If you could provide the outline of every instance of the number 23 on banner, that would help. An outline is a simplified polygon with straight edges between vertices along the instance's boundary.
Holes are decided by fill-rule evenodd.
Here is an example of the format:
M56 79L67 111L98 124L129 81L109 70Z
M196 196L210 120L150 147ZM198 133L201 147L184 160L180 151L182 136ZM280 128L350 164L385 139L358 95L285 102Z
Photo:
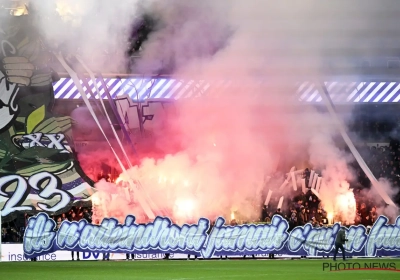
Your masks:
M51 206L42 202L38 202L37 206L44 211L49 212L55 212L60 210L67 206L72 201L72 195L61 189L62 184L59 178L48 172L41 172L31 176L27 181L24 177L16 175L9 175L0 178L0 196L9 198L5 204L3 209L1 211L3 217L17 211L26 211L35 210L34 205L23 205L25 201L30 193L31 189L37 191L39 198L45 200L52 200L55 196L59 196L59 200L55 205ZM16 183L15 191L11 192L7 191L8 187Z

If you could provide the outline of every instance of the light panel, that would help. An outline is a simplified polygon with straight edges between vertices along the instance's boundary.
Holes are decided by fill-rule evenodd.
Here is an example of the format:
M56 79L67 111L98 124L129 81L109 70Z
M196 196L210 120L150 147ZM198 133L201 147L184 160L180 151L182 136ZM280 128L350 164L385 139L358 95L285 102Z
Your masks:
M108 87L108 90L113 99L124 94L129 96L134 100L143 101L147 99L181 99L195 97L203 94L208 95L215 95L218 90L229 85L226 81L211 83L205 81L185 80L187 81L169 78L137 78L121 79L109 78L104 80ZM327 87L334 103L394 103L400 100L400 82L359 82L326 82ZM293 97L302 102L313 103L320 103L322 99L315 84L311 82L303 82L296 85L297 91ZM80 93L70 78L61 78L59 81L53 84L56 99L81 99ZM105 91L99 79L98 84L99 90L103 99L107 99ZM89 87L96 95L94 85L89 82Z

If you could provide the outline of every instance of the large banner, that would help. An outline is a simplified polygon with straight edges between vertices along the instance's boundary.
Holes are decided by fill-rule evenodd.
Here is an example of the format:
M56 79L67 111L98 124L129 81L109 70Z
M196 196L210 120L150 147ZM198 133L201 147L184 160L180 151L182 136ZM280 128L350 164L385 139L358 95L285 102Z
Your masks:
M74 201L87 198L94 192L76 161L71 149L68 134L71 128L71 119L67 117L55 117L50 112L54 99L52 72L47 66L50 56L33 26L29 16L14 17L10 15L8 27L4 29L0 28L0 179L0 208L3 220L11 219L14 213L18 211L28 212L42 211L60 213L67 210Z
M253 224L232 226L226 225L223 218L219 217L211 229L209 219L200 218L197 224L185 224L181 226L172 223L170 219L165 217L157 217L153 222L146 224L136 224L134 216L127 216L123 225L113 218L105 218L100 225L89 224L86 220L75 222L64 221L57 231L55 221L42 212L38 215L30 218L24 236L24 253L26 258L36 257L61 250L98 253L108 252L113 253L155 254L164 253L179 253L195 255L207 258L224 255L244 255L273 253L277 254L311 256L317 256L332 255L336 236L340 228L339 223L329 227L313 228L311 224L297 227L290 232L288 222L280 216L276 215L272 218L271 224ZM346 231L347 241L345 247L347 255L371 257L378 256L400 256L400 215L394 224L388 224L388 217L380 216L377 220L368 234L366 229L363 225L349 227Z

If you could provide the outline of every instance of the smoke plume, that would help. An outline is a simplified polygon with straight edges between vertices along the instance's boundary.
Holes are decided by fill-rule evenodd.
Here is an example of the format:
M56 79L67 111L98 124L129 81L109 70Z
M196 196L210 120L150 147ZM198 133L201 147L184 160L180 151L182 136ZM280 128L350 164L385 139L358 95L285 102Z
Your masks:
M281 62L270 55L268 46L273 40L273 30L267 26L270 5L262 1L256 1L250 5L233 1L229 7L207 5L213 9L209 14L204 11L205 6L179 1L172 1L168 8L155 11L165 26L154 33L143 46L143 57L138 65L149 68L150 73L157 70L157 62L174 60L175 76L186 79L199 79L209 81L229 80L231 87L219 89L214 96L204 96L197 99L177 102L177 115L167 121L174 134L167 134L162 130L155 131L160 147L167 143L176 143L181 149L180 153L169 155L160 160L144 159L142 164L122 175L122 179L139 178L148 196L159 209L167 209L167 214L180 221L206 216L212 219L219 215L230 217L230 212L238 213L242 219L257 220L263 199L260 194L265 187L264 177L279 172L283 174L289 170L284 168L308 159L313 168L321 170L326 181L321 195L329 211L336 211L336 203L330 204L331 198L349 193L347 180L353 179L348 157L336 147L333 138L337 133L329 115L322 114L312 107L306 105L299 107L293 94L293 88L286 86L292 80L286 79L260 84L260 78L278 74L274 67ZM216 37L220 37L222 30L234 30L223 46L212 57L203 44ZM318 53L308 58L310 76L316 77L320 60ZM192 11L197 9L197 17L175 16L188 8ZM292 199L291 184L283 192L286 200ZM181 21L189 23L191 28L173 29ZM197 36L204 33L204 28L216 36ZM354 212L343 214L354 220ZM283 58L288 50L284 49L280 54ZM212 29L206 27L210 22L214 23ZM283 7L273 7L282 13ZM278 69L283 76L286 69Z
M219 215L232 217L238 213L242 219L257 220L266 188L274 188L279 179L265 183L266 176L280 176L283 180L290 167L306 160L314 170L321 170L324 182L320 195L328 211L340 213L348 222L354 219L354 197L347 187L354 176L349 166L351 158L334 144L337 130L329 115L320 112L310 105L300 104L294 93L295 83L305 78L320 82L326 48L345 48L354 45L355 23L339 18L343 12L350 13L354 11L355 5L316 1L282 2L260 0L246 1L192 1L184 0L154 1L120 1L117 5L111 1L53 1L53 6L36 3L41 11L48 12L42 18L43 32L54 45L70 53L81 52L95 64L103 61L104 52L115 52L114 60L103 71L111 71L124 65L124 38L128 37L132 24L145 14L156 22L154 29L142 46L141 57L136 61L134 71L156 74L163 69L173 69L175 78L214 82L224 81L229 87L211 90L212 94L191 100L176 101L176 113L166 119L160 129L152 131L154 137L151 146L163 157L142 156L140 164L122 173L118 185L102 181L97 184L99 198L96 203L97 216L110 215L120 218L129 213L141 216L143 199L131 194L135 189L127 186L126 182L133 179L156 214L166 214L178 221L186 221L205 216L212 219ZM357 24L363 27L371 26L369 13L364 19L361 14ZM291 184L283 189L285 202L292 197ZM337 64L348 65L346 60L336 59ZM62 20L51 20L56 14ZM54 14L54 4L58 13ZM331 199L338 198L340 203Z

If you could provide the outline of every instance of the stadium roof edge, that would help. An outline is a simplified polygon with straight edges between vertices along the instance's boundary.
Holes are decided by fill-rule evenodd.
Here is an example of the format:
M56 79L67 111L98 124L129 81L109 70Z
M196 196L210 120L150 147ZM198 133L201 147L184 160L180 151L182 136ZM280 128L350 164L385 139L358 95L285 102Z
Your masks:
M177 79L164 77L150 78L139 78L104 78L104 80L96 79L97 88L102 99L108 99L108 94L114 99L120 97L129 97L132 101L173 100L206 96L218 97L220 92L225 90L239 87L244 90L248 89L249 93L255 96L262 96L262 91L271 89L268 81L262 80L250 84L242 80L237 81L225 80L211 81L207 80ZM335 81L324 81L329 92L333 102L338 103L396 103L400 102L400 81L365 81L361 80L345 81L337 80ZM310 103L321 103L322 99L319 93L318 81L308 81L287 82L287 87L293 91L293 100ZM59 78L61 79L53 84L56 99L80 99L81 95L71 78ZM92 80L87 80L89 88L84 87L88 98L95 96L98 98L95 86ZM107 92L104 86L105 84L107 88Z
M366 80L372 79L377 80L383 80L400 81L400 59L396 58L397 64L391 67L386 66L374 67L320 67L322 68L312 67L305 69L302 67L294 67L290 68L282 67L267 67L268 77L279 78L290 78L310 80L310 78L321 78L325 80L337 79L339 78L349 80L359 79ZM174 77L174 75L168 74L147 74L119 72L104 73L100 71L93 71L96 73L101 72L103 77L108 78L133 78L137 77L162 78ZM67 78L69 77L68 73L62 71L57 72L60 77ZM209 80L210 76L204 77L199 76L195 78ZM87 73L83 72L85 77L90 77ZM228 73L234 78L234 72ZM261 74L260 77L265 78L266 74Z

